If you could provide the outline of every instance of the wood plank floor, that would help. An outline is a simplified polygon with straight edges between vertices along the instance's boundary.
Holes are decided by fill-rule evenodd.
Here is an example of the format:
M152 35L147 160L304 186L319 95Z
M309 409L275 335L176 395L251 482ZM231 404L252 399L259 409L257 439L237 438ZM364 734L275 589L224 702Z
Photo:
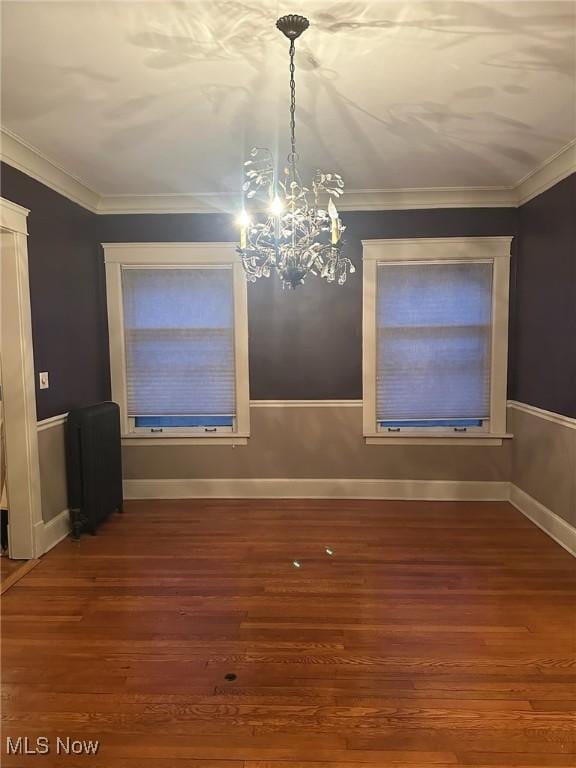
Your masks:
M11 559L6 555L2 554L0 558L0 583L2 583L10 577L21 568L23 564L28 561L22 560L15 560Z
M333 768L479 766L495 768L576 766L575 726L576 572L573 559L507 503L335 501L259 501L130 502L124 515L110 518L97 537L62 542L3 596L3 766L157 768ZM49 755L6 756L6 736L50 737ZM57 755L56 736L99 740L97 757Z
M0 556L0 594L3 594L21 578L39 563L39 560L21 560L11 559L6 555Z

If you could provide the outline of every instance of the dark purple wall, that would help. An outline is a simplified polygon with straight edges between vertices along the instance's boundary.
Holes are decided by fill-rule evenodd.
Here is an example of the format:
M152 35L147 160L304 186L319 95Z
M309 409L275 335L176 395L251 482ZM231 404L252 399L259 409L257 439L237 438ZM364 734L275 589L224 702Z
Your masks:
M1 196L31 210L28 219L29 236L28 241L32 323L38 418L42 419L65 412L74 407L96 402L110 397L104 274L102 261L97 243L96 216L40 183L6 164L1 165ZM50 387L46 390L38 391L38 375L40 371L49 371Z
M576 173L572 175L519 208L519 233L513 330L513 374L511 380L511 399L576 418Z
M229 215L94 215L11 167L2 167L2 195L32 210L29 219L30 282L36 371L49 370L51 389L37 392L38 418L45 418L110 396L105 290L101 242L162 241L235 241L238 233ZM276 279L261 280L249 288L250 380L252 399L356 399L362 396L361 367L361 314L362 306L361 239L400 237L495 236L515 234L516 210L479 208L344 213L347 229L348 253L358 270L342 288L314 279L292 292L283 291Z
M358 268L356 274L350 276L344 288L313 278L294 291L283 291L277 279L272 278L249 285L250 390L252 399L359 399L362 395L361 359L362 355L362 252L361 239L400 237L494 236L515 234L516 210L502 208L480 209L448 209L345 213L343 217L347 230L348 254ZM230 217L221 215L179 215L116 215L99 217L98 224L101 242L164 241L236 241L237 232Z

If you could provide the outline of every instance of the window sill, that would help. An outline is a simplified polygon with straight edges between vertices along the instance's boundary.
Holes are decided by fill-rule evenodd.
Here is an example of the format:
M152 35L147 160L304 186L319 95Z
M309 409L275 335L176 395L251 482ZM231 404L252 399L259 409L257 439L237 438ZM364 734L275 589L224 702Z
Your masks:
M248 434L236 434L226 433L218 435L201 436L185 435L187 436L170 435L167 434L159 435L152 434L148 435L136 434L122 435L122 446L166 446L217 445L230 445L234 446L247 445L249 436Z
M365 435L365 441L367 445L420 445L427 446L442 445L446 446L450 445L485 446L485 447L496 446L501 446L504 439L509 439L514 436L508 433L498 434L493 433L464 435L460 434L456 435L439 435L437 434L433 436L424 434L385 435L380 433Z

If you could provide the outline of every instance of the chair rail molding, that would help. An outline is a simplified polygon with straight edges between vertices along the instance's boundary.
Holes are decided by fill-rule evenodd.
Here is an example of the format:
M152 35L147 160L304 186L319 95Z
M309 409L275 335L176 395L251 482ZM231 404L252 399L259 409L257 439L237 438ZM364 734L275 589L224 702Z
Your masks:
M571 417L561 414L543 409L524 403L517 401L509 400L507 404L508 408L520 411L572 429L576 429L576 418Z
M38 432L53 428L65 424L68 416L68 412L60 414L41 420L37 422L37 430Z

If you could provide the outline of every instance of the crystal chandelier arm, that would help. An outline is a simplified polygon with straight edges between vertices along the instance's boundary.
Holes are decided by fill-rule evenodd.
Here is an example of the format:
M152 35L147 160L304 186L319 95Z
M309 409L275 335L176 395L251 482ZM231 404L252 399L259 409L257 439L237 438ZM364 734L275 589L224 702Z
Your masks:
M257 147L253 147L250 153L250 159L244 162L245 170L245 180L242 189L248 199L255 197L257 193L266 190L269 197L274 186L274 167L272 155L268 149Z

